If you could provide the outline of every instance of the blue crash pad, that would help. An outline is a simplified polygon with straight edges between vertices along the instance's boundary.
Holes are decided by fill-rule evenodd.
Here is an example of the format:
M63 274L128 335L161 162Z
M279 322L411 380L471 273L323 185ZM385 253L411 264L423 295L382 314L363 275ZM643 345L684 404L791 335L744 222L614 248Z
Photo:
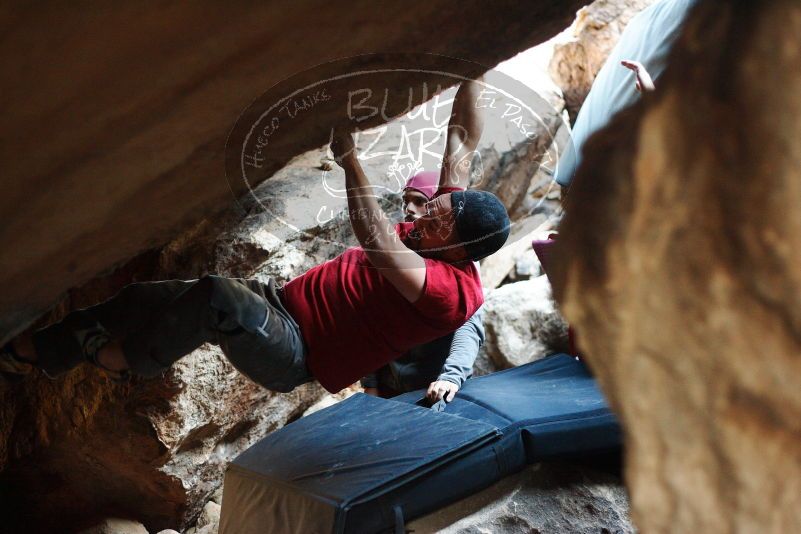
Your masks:
M249 532L378 532L394 529L402 532L405 520L423 515L482 489L539 459L599 453L620 447L620 429L596 385L583 364L567 354L558 354L520 367L467 381L455 400L439 412L415 405L423 396L423 390L391 399L381 399L360 394L299 420L271 434L236 458L226 473L220 534L245 534Z
M556 354L535 362L467 381L453 401L444 408L443 412L473 420L490 423L506 434L516 431L521 431L529 463L550 457L597 452L604 449L617 447L621 441L619 427L595 381L583 363L566 354ZM422 393L414 392L395 397L393 401L418 402Z

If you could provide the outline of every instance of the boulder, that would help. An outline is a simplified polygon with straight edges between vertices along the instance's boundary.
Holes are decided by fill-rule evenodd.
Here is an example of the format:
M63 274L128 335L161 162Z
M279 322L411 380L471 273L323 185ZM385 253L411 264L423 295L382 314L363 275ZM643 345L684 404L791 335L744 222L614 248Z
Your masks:
M196 524L196 528L199 530L206 529L216 532L218 528L220 520L221 506L213 501L208 501L204 507L200 515Z
M96 525L87 529L79 531L79 534L148 534L147 529L140 523L125 519L109 518Z
M477 494L408 524L407 528L419 532L436 532L440 534L472 534L561 533L592 534L603 533L628 534L636 531L629 518L629 507L625 488L618 476L592 467L560 463L531 465L519 473L508 477Z
M519 262L528 262L530 272L536 270L538 275L541 267L532 247L532 241L546 239L555 227L561 215L560 211L552 214L541 213L525 218L513 225L506 245L496 253L480 261L480 270L483 286L488 289L496 288L513 275Z
M527 280L545 274L540 263L539 259L533 249L525 250L519 255L515 257L515 264L514 269L510 274L511 281L518 281Z
M220 485L211 496L210 500L221 506L222 504L223 491L223 487L224 486Z
M500 119L492 122L486 121L478 156L474 159L471 187L489 191L497 195L507 208L510 218L515 221L531 214L536 210L550 215L559 209L558 197L550 194L560 189L553 179L553 173L561 152L567 145L569 128L563 118L564 100L551 94L542 95L531 91L525 102L531 109L530 113L537 119L527 125L524 133L516 126L514 112L519 106L513 98L498 98L493 104L504 110L500 115Z
M631 18L656 0L597 0L579 10L566 40L555 44L550 66L551 75L562 90L571 121L574 121L582 104L588 93L596 76Z
M801 528L801 390L801 252L801 106L801 4L787 0L748 3L728 0L699 2L689 16L656 92L619 116L586 147L585 159L574 181L555 257L554 291L568 320L576 327L583 352L625 429L626 473L635 523L642 532L800 532Z
M561 187L554 179L559 160L568 146L571 132L567 114L564 109L560 115L551 146L543 154L538 166L529 181L528 188L520 204L512 214L517 217L545 214L557 223L561 214L562 191Z
M551 288L546 276L541 276L533 279L504 285L488 293L484 306L484 323L486 338L478 358L478 369L493 368L499 370L521 365L536 360L553 353L567 350L567 325L555 307L551 294ZM488 360L490 365L485 364L482 360Z
M174 365L163 378L134 382L128 386L113 386L94 369L82 368L55 382L39 377L23 385L27 390L17 399L15 424L8 438L11 458L0 476L1 482L19 489L8 500L19 513L8 521L27 532L51 532L109 512L138 519L153 530L190 523L219 484L228 462L264 435L298 417L324 393L317 384L307 384L286 395L266 391L235 371L215 346L204 346ZM51 513L35 515L32 510L48 509Z

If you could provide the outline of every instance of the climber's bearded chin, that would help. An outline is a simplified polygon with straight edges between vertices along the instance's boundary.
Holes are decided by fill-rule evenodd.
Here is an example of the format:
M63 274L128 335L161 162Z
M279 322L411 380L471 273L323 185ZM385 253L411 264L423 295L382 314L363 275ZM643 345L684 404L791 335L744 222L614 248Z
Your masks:
M410 222L406 222L397 224L397 232L403 244L409 249L414 251L420 256L426 258L437 259L439 255L439 251L433 250L427 250L422 248L423 236L419 230L415 228L414 223Z

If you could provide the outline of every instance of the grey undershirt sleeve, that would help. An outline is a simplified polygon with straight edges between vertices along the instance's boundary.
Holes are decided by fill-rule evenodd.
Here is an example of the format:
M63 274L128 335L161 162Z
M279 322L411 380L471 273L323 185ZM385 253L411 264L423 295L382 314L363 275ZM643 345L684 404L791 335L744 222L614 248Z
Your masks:
M485 335L483 323L483 304L473 315L470 319L455 332L448 357L437 380L451 381L461 388L464 381L472 375L473 366L479 350L484 341Z

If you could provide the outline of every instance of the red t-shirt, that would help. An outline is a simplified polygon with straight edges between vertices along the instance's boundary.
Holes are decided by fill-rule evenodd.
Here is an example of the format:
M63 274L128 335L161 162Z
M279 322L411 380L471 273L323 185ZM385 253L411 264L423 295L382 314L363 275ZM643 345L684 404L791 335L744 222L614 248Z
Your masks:
M284 304L299 326L307 348L307 364L314 377L330 392L337 392L417 346L453 332L466 322L483 303L483 294L478 271L472 262L456 265L425 258L426 278L423 295L414 303L409 302L371 265L362 248L350 248L341 255L312 269L284 286Z

